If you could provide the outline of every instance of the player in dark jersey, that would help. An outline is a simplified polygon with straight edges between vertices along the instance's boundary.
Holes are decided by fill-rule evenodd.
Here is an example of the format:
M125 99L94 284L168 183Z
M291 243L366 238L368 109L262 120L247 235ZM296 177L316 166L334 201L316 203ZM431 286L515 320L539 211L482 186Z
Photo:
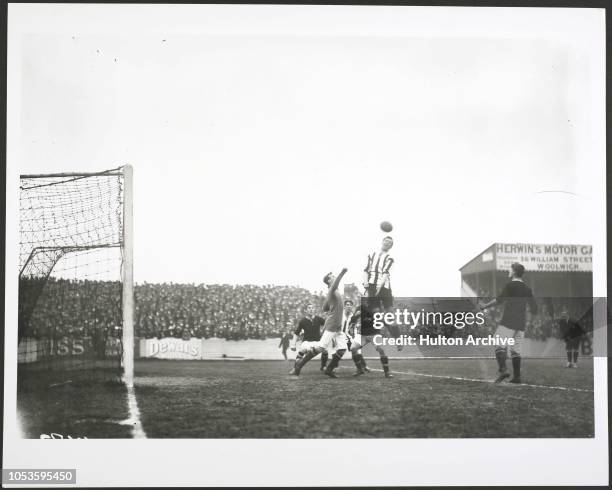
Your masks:
M342 331L342 322L343 302L341 294L338 291L338 287L343 277L348 270L344 267L337 277L331 272L325 275L323 281L328 287L328 292L323 309L326 313L326 316L323 333L317 345L306 351L301 360L297 362L291 374L299 376L301 370L308 361L324 350L330 349L333 343L336 348L331 360L324 371L326 375L333 378L337 377L334 371L347 349L347 341L346 336Z
M509 272L510 281L505 286L499 296L486 303L480 303L481 310L497 304L504 304L504 312L500 323L497 328L495 335L505 339L514 339L514 344L510 348L513 370L513 376L510 382L520 384L521 380L520 370L521 366L521 343L525 333L526 321L526 310L528 305L532 314L537 314L538 309L531 289L524 283L522 278L525 270L524 265L517 263L513 263ZM499 383L510 376L506 369L507 346L496 346L495 354L499 369L499 373L495 382Z
M299 321L297 326L294 331L292 347L292 350L296 350L297 339L301 337L302 341L296 357L295 364L297 364L303 358L305 353L319 342L321 335L321 326L324 322L324 320L317 316L313 316L314 309L312 304L307 304L303 310L303 316ZM325 364L327 361L327 352L323 351L321 354L325 353Z
M577 322L569 317L567 312L564 310L559 321L559 329L561 338L564 340L566 349L567 359L566 368L577 368L580 344L585 332L581 325Z

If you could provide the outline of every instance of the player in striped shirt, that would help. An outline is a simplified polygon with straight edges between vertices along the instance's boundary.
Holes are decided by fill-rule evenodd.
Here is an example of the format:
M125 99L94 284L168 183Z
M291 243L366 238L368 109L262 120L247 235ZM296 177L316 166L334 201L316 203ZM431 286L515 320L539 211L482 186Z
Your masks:
M369 298L368 303L370 308L381 307L386 310L393 306L393 299L390 282L390 270L394 262L389 252L393 245L393 240L390 236L386 236L383 240L380 251L368 255L366 266L364 270L363 281L363 285Z
M353 353L352 344L356 342L360 343L360 335L359 331L360 321L360 310L355 311L353 301L347 298L344 302L344 306L343 325L342 329L347 338L348 349L351 350L353 359L357 368L355 375L360 375L370 371L363 356L361 356L361 349L357 349Z
M392 311L394 300L391 287L390 276L390 271L394 261L389 252L393 245L393 240L391 236L386 236L383 239L380 251L368 255L367 263L363 275L363 284L366 293L368 309L371 311L377 310L387 312ZM386 324L387 329L390 335L395 338L399 337L400 333L399 329L396 325ZM398 351L403 349L402 345L397 346Z

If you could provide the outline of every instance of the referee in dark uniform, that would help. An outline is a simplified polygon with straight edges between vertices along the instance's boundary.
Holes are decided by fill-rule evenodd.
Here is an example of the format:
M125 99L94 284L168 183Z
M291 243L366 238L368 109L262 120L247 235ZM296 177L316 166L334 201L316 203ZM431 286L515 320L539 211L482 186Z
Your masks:
M532 314L537 314L537 306L531 289L522 280L525 269L521 263L512 263L509 274L510 280L499 295L487 303L479 304L482 310L497 304L505 304L502 319L496 330L495 335L505 339L514 339L514 344L510 348L513 370L513 376L510 383L521 384L521 344L524 337L526 322L526 310L528 305ZM500 382L509 377L506 366L507 350L506 344L496 346L495 354L499 369L499 373L495 382Z

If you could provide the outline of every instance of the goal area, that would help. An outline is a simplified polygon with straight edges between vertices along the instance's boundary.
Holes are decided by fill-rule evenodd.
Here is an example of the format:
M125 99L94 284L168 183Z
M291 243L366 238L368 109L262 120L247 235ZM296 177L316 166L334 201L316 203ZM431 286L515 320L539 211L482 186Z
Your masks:
M18 333L18 373L20 387L31 383L50 386L82 381L117 380L132 386L134 348L133 315L132 228L132 167L128 165L96 173L68 173L29 175L20 175L20 223Z

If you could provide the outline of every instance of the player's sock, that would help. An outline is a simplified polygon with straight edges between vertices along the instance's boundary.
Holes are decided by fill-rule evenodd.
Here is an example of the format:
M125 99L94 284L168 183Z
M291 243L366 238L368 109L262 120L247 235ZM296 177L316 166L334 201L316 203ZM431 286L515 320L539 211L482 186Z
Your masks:
M299 374L302 368L308 361L314 357L317 353L312 351L308 351L303 355L302 360L301 358L299 362L296 362L295 367L296 374Z
M496 349L495 354L496 359L498 364L498 368L500 373L504 373L507 371L506 362L507 357L507 353L505 348L499 348L501 349Z
M512 359L513 375L513 379L520 380L521 376L520 368L521 366L521 357L519 356L513 356Z
M380 360L382 364L385 375L389 373L389 360L387 356L382 356L381 355Z
M362 356L364 355L360 355L361 357L361 368L365 371L367 369L367 365L364 357Z
M304 354L303 352L299 352L296 354L296 358L294 363L294 367L297 366L298 362L300 362L304 356Z
M576 364L577 364L578 358L579 353L578 350L574 350L576 351L573 351L573 363Z
M330 372L334 370L339 364L339 362L341 358L341 356L339 356L337 352L333 354L330 362L326 369L326 372Z
M353 353L352 356L353 361L358 371L358 372L362 372L364 370L363 367L364 360L362 355L358 353Z
M568 363L572 363L573 362L572 357L572 351L567 351L567 359Z
M387 328L390 334L393 338L399 338L400 334L400 330L398 326L396 325L387 325Z
M328 361L328 353L327 351L323 351L321 354L321 369L324 370Z

